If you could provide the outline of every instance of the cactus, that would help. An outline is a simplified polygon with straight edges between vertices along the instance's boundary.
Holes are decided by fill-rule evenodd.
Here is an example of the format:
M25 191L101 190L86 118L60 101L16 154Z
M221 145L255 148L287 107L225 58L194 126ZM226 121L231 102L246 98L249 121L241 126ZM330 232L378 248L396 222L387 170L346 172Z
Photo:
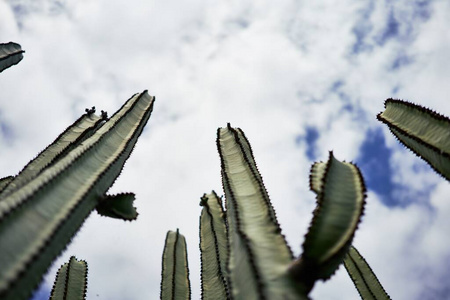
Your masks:
M366 261L361 255L355 247L351 246L344 260L344 265L348 273L359 293L362 299L371 300L387 300L391 299L382 286L374 273Z
M132 97L111 118L106 120L106 113L96 117L94 109L90 109L33 160L16 177L7 177L0 180L0 242L2 246L0 253L0 299L27 299L57 255L65 248L92 210L97 208L100 214L130 220L135 219L137 214L132 206L134 194L123 194L115 196L104 195L120 173L146 123L151 115L154 99L145 91Z
M88 271L87 262L83 260L78 260L73 256L69 258L69 262L62 265L59 269L57 273L55 281L50 296L50 300L86 300L87 282L87 277Z
M200 204L203 208L200 219L200 238L202 299L306 299L316 280L321 279L326 280L335 272L346 255L363 212L365 201L365 188L362 176L355 165L336 160L331 151L328 161L314 164L311 170L310 187L317 195L317 207L303 246L303 253L300 258L295 258L283 235L275 213L255 162L250 144L241 129L231 127L229 123L226 128L219 128L217 134L217 143L221 164L222 181L225 194L225 210L220 199L215 192L202 196ZM161 299L174 299L165 296Z
M431 110L424 107L400 100L388 99L385 102L385 111L377 115L377 119L388 125L392 133L396 136L398 140L412 151L419 157L426 161L435 171L446 179L450 181L450 119Z
M185 237L179 233L178 228L176 232L170 231L167 233L165 243L162 262L162 270L161 291L160 295L161 299L191 299L191 291L189 277L189 272Z
M12 42L8 42L10 43L0 43L0 72L12 66L13 65L18 64L23 58L23 53L26 52L22 50L20 45L16 43Z

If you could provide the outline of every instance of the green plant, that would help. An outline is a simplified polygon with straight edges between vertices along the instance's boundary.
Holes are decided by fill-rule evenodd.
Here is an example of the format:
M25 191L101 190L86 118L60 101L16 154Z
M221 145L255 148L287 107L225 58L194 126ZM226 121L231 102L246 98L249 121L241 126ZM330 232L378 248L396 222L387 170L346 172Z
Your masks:
M50 300L64 300L68 299L73 300L82 300L86 298L87 284L87 279L88 269L87 262L83 260L77 260L73 255L69 260L69 262L62 265L59 269L57 273L50 297Z
M27 299L53 261L66 246L93 209L103 215L128 220L134 220L138 215L132 205L134 194L105 195L107 191L121 172L124 164L130 155L152 112L154 99L145 91L131 97L109 120L104 112L98 117L94 108L90 109L70 126L51 144L34 159L28 163L17 176L10 176L0 179L0 244L2 245L0 255L0 299Z
M303 246L303 253L300 258L295 259L282 233L273 208L256 165L250 145L242 130L229 125L224 128L219 128L217 135L217 145L221 161L222 181L226 199L225 210L220 199L215 192L203 196L200 203L203 207L200 220L200 244L202 267L202 299L306 299L316 280L330 278L346 255L363 212L365 201L365 186L361 175L356 165L336 160L331 151L328 161L314 164L311 170L310 187L317 195L317 207ZM172 259L169 255L163 259Z
M18 64L23 58L23 53L26 52L22 50L20 45L16 43L12 42L8 42L10 43L0 43L0 72L12 66L13 65Z
M222 180L225 196L225 211L221 200L214 191L202 197L200 204L203 208L200 219L201 281L202 299L308 299L308 294L318 279L326 280L330 278L342 262L360 295L364 299L390 299L367 262L351 243L364 208L365 188L362 176L355 165L336 160L331 152L328 161L316 163L312 166L310 174L310 189L317 194L317 204L311 224L303 245L303 255L295 259L281 232L276 216L255 163L250 145L243 132L229 126L218 129L217 144L221 160ZM450 119L420 106L398 100L388 99L385 103L385 112L378 114L378 119L387 124L398 140L430 164L434 170L449 181L450 175ZM163 266L170 264L171 256L163 256ZM172 296L161 299L176 299ZM184 285L190 281L185 278Z

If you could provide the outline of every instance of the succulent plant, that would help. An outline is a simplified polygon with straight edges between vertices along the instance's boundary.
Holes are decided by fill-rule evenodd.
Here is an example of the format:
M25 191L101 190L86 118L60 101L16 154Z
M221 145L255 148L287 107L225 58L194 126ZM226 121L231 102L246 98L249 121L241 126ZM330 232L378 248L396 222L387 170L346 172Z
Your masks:
M308 299L308 294L318 279L328 280L343 262L362 299L391 299L364 258L351 243L364 209L365 199L365 187L362 175L354 164L337 161L331 151L328 161L313 164L310 174L310 189L317 194L317 206L308 232L305 237L302 256L295 259L282 234L276 216L256 165L250 145L242 130L233 128L229 125L225 128L219 128L217 135L217 144L221 161L222 182L225 193L225 207L215 192L202 195L200 203L202 210L200 220L201 278L202 299ZM450 119L426 108L399 100L388 99L385 103L385 111L377 116L379 120L387 124L394 135L417 155L425 160L437 172L449 181L450 175Z
M50 300L86 300L88 268L87 262L83 260L77 260L73 255L67 263L63 264L59 269L57 273L50 297Z
M221 162L222 181L225 194L225 208L215 192L202 196L200 204L203 208L200 219L200 239L202 299L306 299L316 280L329 278L336 270L344 258L350 246L362 214L365 202L365 186L360 172L354 164L338 161L331 151L328 161L314 164L311 170L310 187L317 195L317 207L308 233L303 244L303 253L299 258L295 258L283 235L275 213L255 162L250 144L241 129L232 127L228 124L226 128L219 128L217 135L217 145ZM171 259L170 256L164 256L163 260ZM174 299L169 297L161 299Z
M100 214L133 221L138 215L132 205L134 194L105 195L107 191L117 178L131 153L152 112L154 99L145 91L132 97L107 121L105 116L96 116L94 108L90 109L70 126L51 144L34 159L27 164L17 176L10 176L0 179L0 263L0 299L27 299L53 261L72 239L92 210L97 209Z
M23 53L26 52L22 50L20 45L16 43L12 42L8 42L10 43L0 43L0 72L1 72L10 67L13 65L18 64L23 58Z

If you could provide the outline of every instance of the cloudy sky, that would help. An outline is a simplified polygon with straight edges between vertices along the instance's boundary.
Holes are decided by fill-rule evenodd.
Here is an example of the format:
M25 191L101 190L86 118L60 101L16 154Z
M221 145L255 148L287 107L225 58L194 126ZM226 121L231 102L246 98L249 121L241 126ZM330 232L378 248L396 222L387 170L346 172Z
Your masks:
M309 168L314 161L326 160L331 149L339 160L355 161L360 167L369 190L365 215L353 243L366 258L393 299L444 299L450 297L450 198L450 185L410 152L397 143L386 127L376 120L386 98L399 98L426 106L450 116L450 1L350 1L333 1L163 0L110 1L106 0L0 0L0 42L17 41L26 52L21 62L0 74L0 177L17 174L25 164L50 143L88 107L95 106L112 114L133 94L148 89L156 98L153 114L132 155L110 192L135 192L139 219L130 223L101 217L93 212L72 242L50 269L34 299L45 299L51 288L57 268L72 255L89 262L88 299L159 299L161 259L166 231L178 228L187 238L193 300L200 296L198 219L200 214L199 197L213 190L222 195L219 161L215 141L217 128L227 124L243 129L251 143L261 173L282 227L293 250L298 254L314 208L314 195L308 188ZM345 270L342 266L330 281L316 284L311 295L313 299L360 299Z

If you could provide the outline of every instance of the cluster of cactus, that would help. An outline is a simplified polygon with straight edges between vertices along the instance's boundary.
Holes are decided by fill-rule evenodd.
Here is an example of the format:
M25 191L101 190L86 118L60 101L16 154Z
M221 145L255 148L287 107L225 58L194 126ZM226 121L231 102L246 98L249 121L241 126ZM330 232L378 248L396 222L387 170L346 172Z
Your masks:
M310 226L303 243L303 254L295 258L281 231L276 214L257 168L250 144L243 131L228 125L217 130L217 140L225 202L214 191L201 197L200 235L202 299L307 299L316 281L329 279L343 262L362 299L390 299L366 261L351 243L364 211L366 192L363 176L355 164L338 161L330 151L328 161L313 163L310 173L310 188L316 195L317 203ZM152 112L154 99L145 91L133 96L109 119L103 110L100 116L95 115L95 108L89 109L61 134L17 175L0 179L0 294L1 299L27 299L40 281L52 262L67 245L90 213L95 210L102 215L125 220L135 220L138 214L133 206L134 194L106 195L107 191L119 174ZM450 119L422 107L398 100L388 99L385 103L385 111L378 115L378 119L387 124L398 140L427 162L438 173L450 181ZM167 233L162 260L161 299L191 299L186 240L178 229ZM59 269L51 294L51 299L85 299L87 284L87 262L72 258ZM17 43L0 44L0 72L21 60L23 51Z
M47 147L25 166L17 176L10 176L0 179L0 299L10 300L28 299L51 264L67 245L94 208L101 215L127 220L135 220L138 214L133 206L134 194L107 195L106 193L120 173L126 160L130 155L152 112L154 99L145 91L132 97L109 119L104 111L101 116L95 115L95 108L87 109L85 113L62 133ZM0 44L0 68L4 69L19 62L23 52L16 43ZM56 299L63 299L56 297L60 292L54 292Z

